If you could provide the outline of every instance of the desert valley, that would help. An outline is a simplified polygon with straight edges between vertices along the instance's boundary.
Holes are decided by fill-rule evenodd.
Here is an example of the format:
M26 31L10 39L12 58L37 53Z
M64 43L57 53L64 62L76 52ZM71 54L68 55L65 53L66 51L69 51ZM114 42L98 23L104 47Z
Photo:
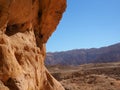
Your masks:
M53 66L49 66L47 67L53 76L59 81L60 81L63 86L64 86L65 90L120 90L120 62L115 62L117 63L107 63L91 64L87 64L75 66L57 66L59 65Z
M67 51L61 52L47 53L46 64L47 68L56 79L61 82L62 85L64 86L65 90L120 90L120 48L120 43L112 45L105 47L100 48L84 49L80 49Z

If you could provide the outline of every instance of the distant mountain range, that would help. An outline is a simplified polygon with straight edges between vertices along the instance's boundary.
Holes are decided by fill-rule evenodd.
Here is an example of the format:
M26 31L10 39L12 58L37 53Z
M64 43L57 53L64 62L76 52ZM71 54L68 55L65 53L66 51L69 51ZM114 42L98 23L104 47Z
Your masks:
M78 49L72 50L61 52L47 53L47 55L45 63L47 65L78 65L82 64L95 63L100 63L115 62L120 61L120 43L116 44L110 46L99 48L83 49Z

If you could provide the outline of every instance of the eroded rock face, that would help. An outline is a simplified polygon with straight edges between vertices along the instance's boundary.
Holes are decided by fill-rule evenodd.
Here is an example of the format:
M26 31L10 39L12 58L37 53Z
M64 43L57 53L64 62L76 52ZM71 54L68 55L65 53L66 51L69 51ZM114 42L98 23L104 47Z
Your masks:
M44 65L44 61L46 54L45 55L46 52L45 45L48 39L54 31L56 28L59 22L66 7L66 0L16 0L0 0L0 90L64 90L64 89L59 82L58 82L51 76L47 70Z

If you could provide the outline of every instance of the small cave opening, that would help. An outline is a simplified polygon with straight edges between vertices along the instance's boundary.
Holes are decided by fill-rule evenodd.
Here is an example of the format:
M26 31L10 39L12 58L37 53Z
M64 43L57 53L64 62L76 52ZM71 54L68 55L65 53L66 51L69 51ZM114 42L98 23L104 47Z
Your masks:
M9 78L5 84L10 90L19 90L19 89L16 84L16 83L20 83L18 82L14 79L13 78Z
M18 28L17 24L15 24L13 25L7 26L5 33L6 35L11 36L19 32L18 29Z

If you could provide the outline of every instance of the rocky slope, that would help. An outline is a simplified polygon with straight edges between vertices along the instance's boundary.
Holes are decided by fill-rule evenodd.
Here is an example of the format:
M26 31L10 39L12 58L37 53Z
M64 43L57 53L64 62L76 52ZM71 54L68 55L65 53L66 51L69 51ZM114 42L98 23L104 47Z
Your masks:
M65 90L120 90L120 62L116 62L118 63L107 63L91 64L87 64L76 66L57 66L59 65L53 66L48 66L49 71L51 72L56 79L60 81L65 88Z
M44 65L44 61L46 54L45 45L48 39L54 31L56 28L59 22L66 7L66 0L16 0L0 0L0 90L64 90L64 89L59 82L58 82L51 76L47 70Z
M83 49L72 50L63 52L47 53L46 64L49 65L54 65L58 64L63 65L78 65L88 63L98 63L113 62L120 61L120 43L117 44L105 47L99 48Z

